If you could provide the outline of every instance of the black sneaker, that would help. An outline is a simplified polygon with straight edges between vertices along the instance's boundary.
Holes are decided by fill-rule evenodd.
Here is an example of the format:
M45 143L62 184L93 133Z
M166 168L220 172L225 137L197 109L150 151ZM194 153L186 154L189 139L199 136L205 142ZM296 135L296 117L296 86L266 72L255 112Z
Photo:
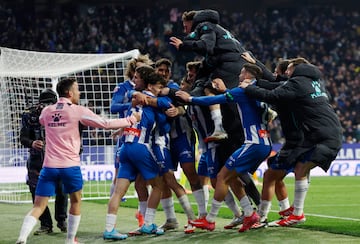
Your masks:
M60 232L66 233L67 231L67 225L66 221L61 221L57 223L57 227L62 231Z
M39 235L52 233L53 231L51 227L41 226L39 229L34 232L34 235Z

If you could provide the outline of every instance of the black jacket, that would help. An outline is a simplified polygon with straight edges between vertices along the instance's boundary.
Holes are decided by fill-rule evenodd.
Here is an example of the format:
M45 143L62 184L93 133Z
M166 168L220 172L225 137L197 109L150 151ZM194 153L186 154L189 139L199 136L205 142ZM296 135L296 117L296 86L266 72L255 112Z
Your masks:
M291 78L282 85L273 90L267 90L252 86L248 86L245 90L246 94L272 104L286 104L294 113L294 115L301 125L301 128L307 141L314 144L323 142L331 148L337 149L341 147L342 129L338 118L329 102L324 83L321 79L321 73L316 66L309 64L301 64L296 66Z
M32 148L33 141L38 140L44 140L45 136L44 137L45 132L44 129L39 122L40 109L39 106L34 106L27 110L22 114L22 127L20 131L20 140L21 144L29 149L29 157L27 161L27 168L30 170L34 170L38 172L42 169L44 154L44 150L39 151Z
M211 10L200 10L194 16L192 28L193 32L188 35L179 48L180 51L193 51L204 57L203 63L204 69L211 78L222 78L229 89L238 86L238 76L242 67L245 62L245 60L241 58L241 54L246 50L242 46L239 41L235 39L229 31L219 25L219 15L217 11Z
M302 143L304 136L302 132L301 127L293 111L291 106L286 103L278 102L280 103L274 103L276 111L280 120L281 124L282 131L285 139L285 143L283 147L284 149L291 148L295 147ZM272 90L282 85L284 83L276 82L272 82L264 80L260 80L256 83L258 87L263 88L267 90Z

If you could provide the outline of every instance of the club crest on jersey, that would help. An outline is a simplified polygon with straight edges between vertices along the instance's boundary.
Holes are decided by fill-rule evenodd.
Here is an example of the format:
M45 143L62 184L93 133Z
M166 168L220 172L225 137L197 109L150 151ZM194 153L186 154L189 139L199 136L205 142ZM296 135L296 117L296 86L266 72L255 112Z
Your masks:
M312 99L320 97L326 97L326 98L328 97L326 93L322 91L321 87L321 83L318 81L312 81L312 87L314 88L315 92L310 94Z
M56 114L52 115L53 122L52 123L48 123L48 126L51 127L65 127L66 125L66 123L64 122L60 122L60 121L62 117L60 113L54 113Z

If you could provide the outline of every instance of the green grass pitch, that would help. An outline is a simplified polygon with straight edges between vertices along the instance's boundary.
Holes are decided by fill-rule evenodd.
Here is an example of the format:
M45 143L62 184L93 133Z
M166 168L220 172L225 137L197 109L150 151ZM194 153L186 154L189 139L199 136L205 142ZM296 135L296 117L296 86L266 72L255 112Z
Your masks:
M305 205L306 222L295 227L285 228L266 228L258 230L251 230L245 233L238 233L236 229L232 230L222 229L232 216L230 212L226 207L222 208L216 222L216 229L212 232L198 230L193 234L187 235L182 232L182 225L186 223L186 217L182 212L178 204L175 204L180 227L177 231L166 232L164 236L150 236L130 237L121 243L139 242L144 243L229 243L354 243L360 243L360 177L312 177L310 186ZM82 217L78 233L79 241L87 243L107 243L102 238L102 233L104 229L107 206L107 200L97 200L95 201L84 201L82 207ZM8 204L0 203L0 244L15 243L24 217L31 208L31 204ZM137 223L134 215L137 204L137 199L129 199L122 203L118 213L117 228L122 232L127 232L137 228ZM64 243L65 235L55 227L53 233L49 235L37 236L30 235L27 243L46 244ZM277 212L279 207L274 199L269 219L274 220L278 218ZM290 200L293 199L293 189L294 178L286 178ZM156 217L156 223L160 225L166 220L160 207ZM189 195L190 201L194 202L193 197ZM53 214L53 202L50 207Z

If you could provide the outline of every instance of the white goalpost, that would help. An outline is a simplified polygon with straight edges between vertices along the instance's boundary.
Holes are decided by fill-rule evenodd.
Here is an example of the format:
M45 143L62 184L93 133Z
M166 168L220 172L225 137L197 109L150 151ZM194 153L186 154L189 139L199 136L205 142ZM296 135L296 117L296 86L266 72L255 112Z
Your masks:
M1 47L0 62L0 195L0 202L31 202L31 198L26 181L26 162L28 155L28 150L21 145L19 139L21 124L21 115L26 108L37 103L40 92L47 87L55 90L58 79L65 77L75 77L78 81L81 94L81 104L89 107L102 116L116 118L117 114L109 114L112 92L117 84L124 81L124 74L127 61L139 55L138 49L123 53L96 54L52 53L18 50ZM83 199L109 198L109 190L114 172L114 151L115 143L110 136L111 132L92 128L84 128L83 133L83 152L81 156L81 166L84 182ZM128 192L129 197L135 196L135 192Z

